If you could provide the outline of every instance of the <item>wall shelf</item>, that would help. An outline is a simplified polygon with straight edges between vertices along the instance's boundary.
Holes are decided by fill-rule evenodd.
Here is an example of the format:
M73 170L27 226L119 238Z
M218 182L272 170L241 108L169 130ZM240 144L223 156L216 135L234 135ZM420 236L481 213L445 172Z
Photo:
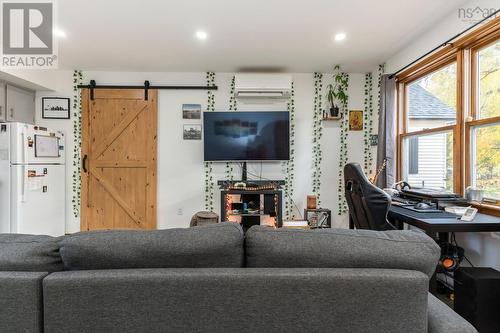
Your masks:
M322 120L325 121L334 121L341 120L342 118L342 116L333 117L327 116L328 117L323 117Z

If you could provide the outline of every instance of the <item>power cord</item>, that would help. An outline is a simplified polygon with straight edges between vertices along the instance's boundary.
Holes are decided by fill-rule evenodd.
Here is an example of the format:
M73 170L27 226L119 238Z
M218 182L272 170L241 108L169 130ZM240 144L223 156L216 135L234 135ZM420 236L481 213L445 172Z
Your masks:
M453 232L451 233L452 239L452 244L458 247L459 247L458 242L457 244L455 233ZM464 251L464 254L463 255L465 260L469 263L471 267L475 267L472 263L467 257Z

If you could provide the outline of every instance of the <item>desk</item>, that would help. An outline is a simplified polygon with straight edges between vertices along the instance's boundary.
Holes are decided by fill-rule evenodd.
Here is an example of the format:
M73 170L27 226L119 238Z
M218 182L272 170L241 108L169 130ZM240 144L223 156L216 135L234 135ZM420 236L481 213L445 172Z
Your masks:
M436 239L436 234L454 232L496 232L500 231L500 218L498 217L477 213L473 221L468 222L459 220L460 219L452 217L442 218L427 218L425 213L416 213L404 208L392 205L388 214L388 219L396 225L397 227L402 228L402 222L416 227L423 230L431 237Z
M446 218L435 218L440 215L433 213L417 213L404 208L392 205L389 211L388 216L389 221L399 229L403 229L404 223L414 226L426 232L427 235L434 239L438 243L449 241L449 233L454 232L496 232L500 231L500 218L498 217L477 213L473 221L468 222L459 220L457 217L451 217L448 213ZM436 272L430 280L430 291L435 295L436 285Z

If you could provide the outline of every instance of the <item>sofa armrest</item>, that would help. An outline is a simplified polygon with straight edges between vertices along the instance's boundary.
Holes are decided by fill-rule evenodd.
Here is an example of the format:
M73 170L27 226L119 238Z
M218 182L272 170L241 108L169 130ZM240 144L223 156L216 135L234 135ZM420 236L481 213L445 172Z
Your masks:
M477 330L472 325L433 295L429 293L428 298L428 333L477 333Z
M43 332L42 284L42 280L46 277L48 273L40 272L12 272L0 271L0 332Z

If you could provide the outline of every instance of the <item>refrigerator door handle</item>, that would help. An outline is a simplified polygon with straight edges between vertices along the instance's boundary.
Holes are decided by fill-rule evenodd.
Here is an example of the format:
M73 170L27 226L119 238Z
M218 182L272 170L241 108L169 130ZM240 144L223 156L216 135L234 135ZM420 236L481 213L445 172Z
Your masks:
M88 156L85 154L82 160L82 168L85 173L87 173L86 163Z
M21 133L21 138L22 156L22 163L25 164L27 163L26 158L26 146L24 129Z
M22 176L21 197L21 201L22 203L26 202L25 194L27 189L26 190L27 183L25 178L26 176L26 167L24 164L22 167L22 171L21 178Z

